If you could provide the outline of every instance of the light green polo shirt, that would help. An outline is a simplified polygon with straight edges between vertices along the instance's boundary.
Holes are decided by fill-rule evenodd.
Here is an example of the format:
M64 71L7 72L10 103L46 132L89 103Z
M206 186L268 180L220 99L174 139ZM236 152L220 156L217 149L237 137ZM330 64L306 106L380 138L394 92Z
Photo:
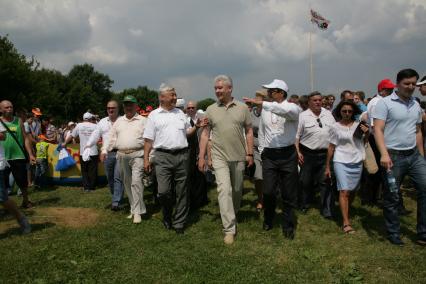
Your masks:
M208 119L211 130L212 150L212 159L218 158L227 161L245 161L246 157L245 127L252 124L250 112L245 104L234 100L226 106L218 102L209 106L206 111L206 116Z

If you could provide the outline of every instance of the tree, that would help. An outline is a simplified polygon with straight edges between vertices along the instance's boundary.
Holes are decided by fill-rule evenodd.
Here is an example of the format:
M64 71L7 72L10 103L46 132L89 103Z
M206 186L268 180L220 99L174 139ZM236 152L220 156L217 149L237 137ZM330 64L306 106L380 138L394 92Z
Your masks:
M11 101L14 105L15 109L23 108L27 108L31 106L31 101L29 95L32 89L32 71L36 69L38 66L34 59L28 61L24 55L19 54L11 41L6 37L0 36L0 92L2 100L6 99Z
M214 99L211 98L208 98L198 101L197 106L197 108L203 110L204 112L207 108L209 106L216 102Z
M82 65L75 65L68 74L67 78L68 90L65 94L65 100L67 117L72 119L81 118L82 114L89 109L94 113L99 114L104 114L106 103L111 99L113 94L110 89L113 82L108 75L96 71L92 65L86 63Z
M126 95L131 95L135 97L137 99L139 107L140 107L145 110L148 105L153 107L154 109L158 107L159 103L158 96L158 92L151 90L146 86L139 86L136 88L124 89L123 91L119 93L114 96L117 101L121 102Z

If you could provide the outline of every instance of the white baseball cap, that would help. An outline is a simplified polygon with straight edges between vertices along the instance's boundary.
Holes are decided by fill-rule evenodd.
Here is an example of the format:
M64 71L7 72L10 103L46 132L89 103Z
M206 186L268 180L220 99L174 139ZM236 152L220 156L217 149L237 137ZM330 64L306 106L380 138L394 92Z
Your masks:
M87 113L84 113L83 118L83 120L89 120L93 118L95 116L91 113L89 112L85 112Z
M184 99L182 98L178 98L176 102L176 108L184 108L186 103Z
M425 84L426 84L426 79L425 79L421 81L416 83L417 86L421 86Z
M263 85L261 86L267 89L276 89L274 88L280 89L288 93L289 89L287 84L283 80L275 79L269 84Z

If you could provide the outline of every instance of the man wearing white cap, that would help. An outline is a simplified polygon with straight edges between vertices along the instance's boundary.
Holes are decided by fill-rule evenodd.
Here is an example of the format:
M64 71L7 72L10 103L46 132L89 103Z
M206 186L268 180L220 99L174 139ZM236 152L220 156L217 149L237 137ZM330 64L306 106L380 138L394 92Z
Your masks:
M90 159L85 161L83 158L83 154L85 150L85 147L91 135L96 129L95 119L94 115L89 112L85 112L83 116L83 122L77 124L71 133L71 135L67 137L62 145L64 147L74 138L79 137L80 143L80 162L83 185L84 192L90 192L95 190L97 177L98 155L98 149L96 144L90 147L89 154Z
M217 183L218 199L223 228L225 234L224 243L228 245L233 244L237 230L237 221L236 216L239 211L242 195L244 172L246 161L249 167L253 165L253 134L251 116L247 106L244 104L235 100L232 96L233 85L231 77L224 75L220 75L215 78L214 83L215 93L218 101L207 108L206 113L209 122L209 126L204 128L201 135L198 167L200 171L204 171L206 150L210 132L211 129L211 150L212 162L215 173Z
M416 84L419 88L419 90L422 96L426 96L426 76L425 76Z
M102 145L100 159L104 164L105 171L112 198L111 211L118 211L123 194L123 185L120 176L120 168L116 158L117 149L107 150L108 146L110 130L115 122L119 117L119 106L118 101L112 100L107 103L107 117L101 119L97 125L97 129L92 134L85 148L89 148L94 145L96 145L100 138L102 138Z
M267 102L256 99L244 98L245 101L262 106L261 122L259 128L259 141L262 151L263 180L264 222L263 229L267 231L272 229L276 205L276 189L279 189L284 204L283 213L283 233L286 238L293 239L296 223L293 209L296 207L298 186L298 170L297 166L298 162L295 145L295 140L298 124L299 114L301 110L296 104L290 103L286 100L288 91L288 86L284 81L276 79L269 84L262 86L268 90L268 96L272 98L272 102Z

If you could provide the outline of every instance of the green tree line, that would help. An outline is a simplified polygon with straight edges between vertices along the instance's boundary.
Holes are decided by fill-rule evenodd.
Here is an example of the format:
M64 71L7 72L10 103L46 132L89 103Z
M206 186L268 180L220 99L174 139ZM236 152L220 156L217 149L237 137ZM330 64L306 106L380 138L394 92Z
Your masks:
M40 108L44 115L53 117L57 123L62 122L81 119L83 113L89 109L93 112L102 116L105 114L105 104L112 99L120 100L126 95L134 95L142 109L151 104L155 109L158 105L158 93L145 86L125 89L119 93L110 90L114 81L106 74L96 70L93 65L85 63L73 66L67 75L53 69L41 68L39 64L34 57L30 58L20 54L8 37L0 35L0 100L10 100L14 105L15 110L29 110L34 107ZM204 110L215 100L209 99L199 101L199 107Z

